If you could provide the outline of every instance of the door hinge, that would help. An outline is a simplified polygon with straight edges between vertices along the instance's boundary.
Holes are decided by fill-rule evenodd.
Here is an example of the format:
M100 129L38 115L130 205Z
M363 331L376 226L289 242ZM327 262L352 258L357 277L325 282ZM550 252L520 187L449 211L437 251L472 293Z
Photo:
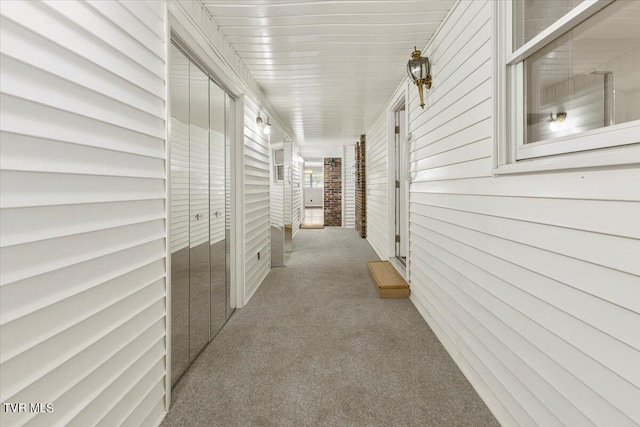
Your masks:
M400 132L400 126L395 126L395 134L399 134Z
M400 181L398 180L395 181L395 186L396 188L400 188Z
M395 237L395 241L396 243L400 243L400 235L396 235Z

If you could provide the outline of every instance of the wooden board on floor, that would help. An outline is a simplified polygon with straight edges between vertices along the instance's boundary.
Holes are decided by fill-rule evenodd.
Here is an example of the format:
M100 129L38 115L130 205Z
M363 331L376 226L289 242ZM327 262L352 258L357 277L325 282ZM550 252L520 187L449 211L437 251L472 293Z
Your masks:
M323 229L325 225L321 224L301 224L300 228L303 229Z
M371 279L379 294L380 298L408 298L410 295L410 289L408 284L389 261L369 261L367 263Z

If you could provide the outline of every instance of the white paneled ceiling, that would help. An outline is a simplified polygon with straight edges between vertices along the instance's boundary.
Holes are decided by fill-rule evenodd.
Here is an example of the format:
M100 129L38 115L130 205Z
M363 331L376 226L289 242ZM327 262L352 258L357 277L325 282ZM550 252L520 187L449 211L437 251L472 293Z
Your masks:
M226 38L238 53L279 114L293 130L301 144L303 155L339 155L341 145L355 143L357 137L366 131L388 100L406 73L406 63L414 46L425 47L456 0L325 0L203 0L204 4Z

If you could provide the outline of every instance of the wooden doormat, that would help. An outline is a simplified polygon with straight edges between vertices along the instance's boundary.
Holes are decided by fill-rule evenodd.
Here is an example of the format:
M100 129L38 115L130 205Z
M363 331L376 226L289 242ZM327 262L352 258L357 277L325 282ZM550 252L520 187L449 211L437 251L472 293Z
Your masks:
M369 261L367 263L371 279L381 299L382 298L408 298L410 295L410 289L408 284L389 261Z
M300 227L302 229L324 229L324 225L322 224L301 224Z

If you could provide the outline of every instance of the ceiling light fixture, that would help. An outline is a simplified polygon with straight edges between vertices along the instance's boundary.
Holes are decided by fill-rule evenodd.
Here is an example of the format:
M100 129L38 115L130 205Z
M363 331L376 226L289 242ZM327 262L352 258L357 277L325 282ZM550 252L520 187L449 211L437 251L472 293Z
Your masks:
M565 112L559 112L554 115L553 113L550 113L550 117L547 121L549 122L549 126L551 131L555 132L559 130L561 126L560 127L559 123L563 123L566 119L567 117L567 113Z
M424 108L424 100L423 85L430 89L432 84L432 78L430 72L430 63L428 57L421 57L421 51L414 47L414 51L412 52L411 57L407 64L407 71L409 76L418 88L420 99L420 104L421 108Z

